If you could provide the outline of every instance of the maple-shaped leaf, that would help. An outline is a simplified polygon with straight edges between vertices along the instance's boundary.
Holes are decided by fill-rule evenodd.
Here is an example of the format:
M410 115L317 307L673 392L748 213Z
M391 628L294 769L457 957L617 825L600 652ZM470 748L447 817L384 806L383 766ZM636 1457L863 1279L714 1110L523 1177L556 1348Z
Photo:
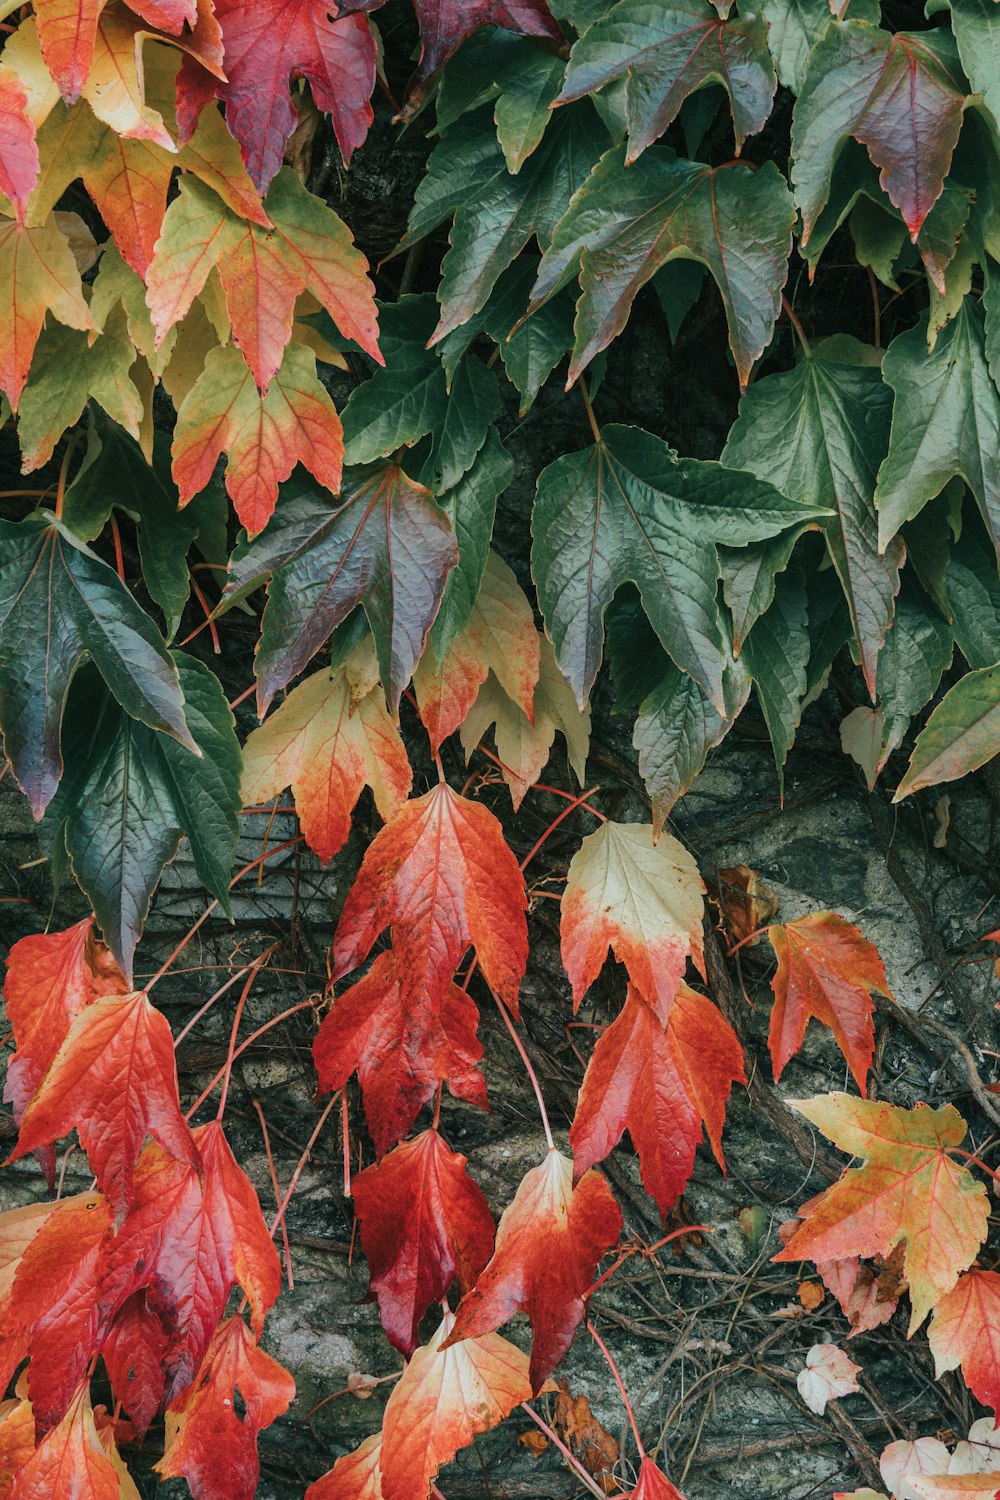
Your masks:
M335 494L340 488L343 456L343 429L332 400L316 374L316 355L299 343L286 347L280 366L263 398L240 352L232 345L213 349L178 411L172 449L172 472L183 506L208 485L220 455L228 454L224 480L238 517L251 537L263 529L273 513L280 483L289 477L298 462Z
M442 1465L451 1461L459 1450L470 1445L479 1434L493 1429L533 1393L527 1357L514 1345L493 1332L470 1338L452 1346L448 1340L456 1320L447 1313L431 1341L414 1353L388 1400L383 1418L381 1451L378 1458L382 1500L423 1500Z
M381 1460L382 1432L378 1431L368 1438L355 1450L339 1458L332 1469L307 1488L304 1500L385 1500L381 1483Z
M805 1368L799 1372L796 1382L798 1392L809 1409L819 1416L823 1415L829 1402L860 1390L856 1379L861 1367L852 1361L837 1345L824 1343L815 1345L807 1351Z
M928 1339L935 1362L936 1378L961 1366L963 1379L978 1401L993 1408L995 1416L1000 1410L1000 1275L993 1271L973 1269L960 1277L954 1287L936 1302L928 1332Z
M107 23L105 0L41 0L34 10L41 53L64 99L69 103L76 100L91 79L100 50L100 26ZM221 50L215 55L211 24L197 0L131 0L130 8L151 28L164 31L174 40L201 56L205 63L217 66L221 61ZM128 15L120 5L111 10L124 18Z
M400 810L412 787L412 771L397 725L387 712L384 693L378 684L357 702L346 672L319 671L294 688L274 714L249 736L243 750L244 767L242 793L246 805L265 802L290 785L305 840L324 864L340 850L350 834L352 814L364 784L370 786L382 821L390 821Z
M197 1166L198 1158L191 1134L180 1112L173 1040L167 1019L151 1005L144 991L98 999L75 1018L39 1089L25 1110L12 1160L68 1134L75 1127L103 1192L111 1203L119 1222L130 1202L132 1173L147 1135L151 1135L173 1156Z
M35 1428L30 1402L16 1397L0 1403L0 1494L9 1500L14 1477L32 1456L35 1450Z
M9 1492L10 1500L55 1500L56 1496L74 1500L120 1500L119 1476L106 1454L96 1428L88 1384L82 1383L61 1422L45 1435L34 1454L16 1474Z
M493 1332L519 1311L527 1311L533 1334L530 1374L532 1389L536 1394L568 1350L584 1311L583 1295L588 1291L600 1258L618 1242L622 1227L622 1214L606 1181L598 1172L586 1172L574 1186L572 1163L553 1147L542 1164L528 1171L498 1222L495 1254L457 1310L455 1326L446 1342L448 1348L462 1340Z
M769 116L778 80L768 47L768 24L761 14L724 18L705 0L625 0L600 17L573 45L558 103L579 99L624 78L628 143L627 160L630 164L670 126L687 96L708 85L719 84L728 92L738 154L746 137L760 132Z
M103 1305L110 1319L136 1291L146 1289L148 1308L158 1316L169 1334L164 1362L167 1399L173 1399L193 1381L234 1285L240 1285L250 1302L253 1330L259 1338L265 1312L272 1306L280 1290L281 1268L252 1186L236 1162L218 1120L194 1130L200 1158L200 1172L168 1155L154 1143L146 1146L134 1175L134 1204L112 1244L107 1274L102 1285Z
M866 1082L874 1051L873 991L891 997L882 961L876 949L855 926L832 912L816 912L784 924L769 926L767 935L779 962L772 984L774 999L770 1020L769 1044L776 1083L789 1059L801 1049L810 1017L818 1019L832 1031L863 1096L866 1091Z
M334 939L332 980L338 980L364 960L378 936L391 925L402 1003L434 1006L447 990L460 959L472 944L484 979L516 1016L518 992L527 961L526 897L524 879L497 818L484 806L459 795L443 782L421 797L407 802L400 813L378 833L366 851L358 875L344 905Z
M581 288L569 374L570 384L626 326L636 292L665 265L678 257L706 265L723 298L731 347L741 387L746 386L753 365L770 342L787 273L795 211L788 184L772 161L755 171L739 166L716 168L678 158L671 148L656 146L628 167L623 148L607 152L576 194L545 247L528 314L578 277Z
M845 1153L861 1158L864 1165L847 1170L841 1179L807 1205L804 1221L775 1259L782 1262L809 1259L820 1262L852 1255L888 1255L900 1244L904 1246L904 1271L911 1293L911 1334L970 1265L987 1233L988 1201L985 1188L947 1153L961 1144L967 1132L966 1123L951 1105L936 1110L920 1103L912 1110L835 1093L795 1104L796 1108Z
M581 711L570 688L559 669L549 640L540 636L540 673L533 696L531 720L521 706L507 695L497 675L491 672L459 729L467 760L492 725L504 780L510 789L513 807L517 812L528 789L535 784L550 756L557 730L563 735L570 761L579 783L583 782L589 749L591 720L589 708Z
M678 458L663 441L637 428L614 425L603 429L600 444L557 459L540 474L532 517L532 571L545 624L559 664L582 708L589 697L603 657L606 612L618 589L630 582L637 585L645 612L660 644L679 668L694 679L721 713L726 709L725 676L733 655L721 623L718 604L719 564L714 545L742 546L778 535L815 517L820 510L784 496L764 480L711 463Z
M0 522L0 703L5 749L19 783L39 819L57 788L63 768L59 737L66 695L77 667L88 654L114 695L132 717L193 749L194 743L186 724L178 670L149 617L141 610L114 571L80 543L52 514L37 510L20 523ZM45 634L36 627L40 618L49 622Z
M28 1387L37 1430L40 1436L63 1419L97 1348L100 1325L98 1294L106 1264L111 1215L108 1203L95 1193L71 1198L59 1203L26 1247L15 1274L6 1334L22 1329L27 1330L29 1354Z
M162 1403L164 1394L164 1374L162 1364L166 1350L167 1334L160 1318L149 1308L145 1291L139 1291L130 1296L114 1317L101 1342L101 1353L115 1397L133 1424L141 1441Z
M807 244L818 216L827 203L833 166L846 140L852 136L864 145L874 165L879 169L881 186L901 213L914 240L940 194L958 138L968 93L953 37L947 29L892 34L864 21L849 20L829 27L811 53L807 75L795 104L792 129L792 179L803 218L803 245Z
M159 344L175 323L184 318L214 269L218 271L235 339L263 396L281 365L283 352L291 337L297 297L307 290L315 294L343 337L354 341L379 362L377 315L367 259L356 249L346 224L320 200L308 192L290 167L278 173L264 202L270 226L262 226L237 215L210 189L190 173L181 178L179 190L166 213L147 276L147 300Z
M821 344L810 359L804 359L792 370L754 382L742 400L739 417L727 440L722 460L736 468L747 469L796 499L822 506L834 514L820 524L847 599L869 691L875 695L877 659L892 621L903 556L902 542L894 541L881 555L878 546L878 520L873 502L877 472L888 448L891 396L878 368L826 355Z
M421 48L418 67L410 86L411 101L419 100L425 91L427 82L472 32L483 26L496 26L524 35L560 42L564 35L545 0L413 0L420 29ZM341 10L370 9L371 0L342 0Z
M39 158L34 122L29 111L27 92L15 71L0 63L0 190L14 205L19 225L23 224L27 204L38 176Z
M167 1414L167 1450L154 1468L164 1479L185 1478L195 1500L254 1500L260 1475L256 1436L287 1410L295 1395L295 1383L288 1371L258 1347L241 1316L235 1316L217 1328L193 1387L174 1401Z
M452 1152L433 1128L404 1144L353 1178L352 1190L373 1292L377 1300L383 1327L392 1345L409 1357L419 1344L418 1324L431 1304L444 1298L455 1279L461 1292L469 1291L491 1256L494 1242L494 1225L484 1194L468 1174L466 1157Z
M540 643L531 606L510 568L491 550L482 574L479 590L465 623L441 651L432 631L413 679L420 714L430 739L432 750L436 754L444 740L464 722L488 673L493 672L506 694L530 720L540 671Z
M60 323L82 330L95 331L95 325L82 291L81 277L67 237L63 233L52 215L40 227L19 227L15 221L0 218L0 283L6 288L4 313L0 320L0 388L16 413L46 313L50 312Z
M366 975L337 999L314 1038L313 1053L321 1092L337 1091L357 1072L362 1091L366 1120L379 1158L407 1132L442 1080L453 1095L486 1108L486 1086L478 1067L484 1049L477 1037L479 1011L467 992L450 982L434 1000L403 989L395 955L391 951L380 954Z
M289 684L357 605L362 604L375 638L381 680L392 712L397 712L401 693L410 679L439 604L447 574L458 558L455 535L448 518L425 488L411 480L396 462L349 473L339 508L315 492L299 492L282 503L266 533L256 543L238 545L231 559L223 607L236 602L269 580L268 599L255 658L258 713L262 717L275 694Z
M86 667L72 687L62 744L69 769L46 813L41 832L57 881L67 872L67 863L88 897L110 949L130 982L135 951L158 880L186 834L198 877L229 915L229 882L239 834L241 757L232 714L218 680L208 667L178 652L174 657L183 691L194 751L130 719L101 688L92 670Z
M608 821L585 838L570 864L561 906L561 958L572 985L575 1010L600 973L610 951L625 966L634 985L665 1023L689 957L703 973L702 930L704 886L692 855L671 835L663 835L655 842L650 824L620 824Z
M608 1156L627 1128L639 1157L643 1184L657 1203L664 1220L689 1181L704 1120L721 1166L721 1128L732 1083L745 1081L742 1053L734 1032L712 1004L683 985L670 1008L666 1025L634 986L630 986L624 1009L598 1039L584 1077L570 1135L577 1177Z

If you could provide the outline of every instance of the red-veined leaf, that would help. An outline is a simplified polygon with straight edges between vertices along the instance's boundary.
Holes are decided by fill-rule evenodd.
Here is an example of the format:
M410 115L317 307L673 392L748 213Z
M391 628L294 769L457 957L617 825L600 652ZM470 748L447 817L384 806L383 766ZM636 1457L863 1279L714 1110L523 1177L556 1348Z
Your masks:
M19 225L23 223L26 206L38 176L39 158L34 125L28 107L28 95L17 75L8 67L0 65L0 191L8 197L14 205Z
M115 1316L101 1342L101 1352L115 1397L134 1425L141 1441L162 1403L164 1394L164 1376L162 1363L166 1350L167 1334L159 1318L149 1307L145 1291L139 1291L130 1296Z
M53 1500L64 1497L68 1500L120 1500L119 1477L105 1453L96 1428L88 1387L85 1383L79 1389L62 1421L43 1438L37 1450L16 1475L10 1493L11 1500Z
M935 1361L936 1377L961 1366L963 1378L978 1401L993 1408L995 1416L1000 1412L1000 1276L994 1271L973 1269L960 1277L955 1286L936 1303L927 1336Z

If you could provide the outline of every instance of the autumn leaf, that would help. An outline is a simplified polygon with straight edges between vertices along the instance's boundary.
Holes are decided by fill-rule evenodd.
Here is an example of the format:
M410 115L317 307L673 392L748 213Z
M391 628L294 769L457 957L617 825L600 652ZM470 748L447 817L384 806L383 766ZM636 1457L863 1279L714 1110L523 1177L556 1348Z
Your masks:
M355 1450L339 1458L331 1470L307 1488L304 1500L384 1500L381 1482L381 1460L382 1432L378 1431L368 1438Z
M417 71L410 85L411 99L421 98L428 80L456 50L467 36L481 26L499 26L519 34L560 42L562 33L545 0L413 0L420 29L421 49ZM368 0L347 0L342 9L367 8Z
M480 1012L466 991L451 982L435 999L404 991L394 953L380 953L368 973L337 999L313 1040L313 1054L321 1093L339 1090L356 1071L362 1088L366 1120L379 1158L409 1131L420 1110L443 1081L454 1096L487 1108L485 1081L478 1069L483 1050L476 1034Z
M131 1295L115 1315L101 1342L101 1353L115 1397L132 1422L141 1441L162 1403L164 1394L164 1374L162 1366L168 1335L160 1319L150 1308L144 1290Z
M28 111L28 98L25 88L13 70L0 63L0 191L9 198L15 207L19 227L23 225L27 203L35 186L39 168L39 157L34 123Z
M319 671L292 690L277 711L249 736L243 750L244 765L242 791L246 805L266 802L290 785L304 838L323 863L328 862L345 844L351 830L351 817L364 785L371 787L381 819L388 822L397 815L412 789L412 771L398 727L387 712L383 690L377 685L356 703L348 676L341 672Z
M837 1345L825 1343L815 1345L807 1352L805 1368L799 1372L796 1382L798 1392L810 1410L820 1416L824 1414L828 1402L861 1390L856 1379L862 1368L853 1362Z
M491 1256L494 1240L493 1221L483 1193L467 1173L465 1156L451 1152L435 1128L402 1145L353 1178L352 1188L361 1238L382 1323L391 1344L409 1357L417 1347L419 1322L432 1303L443 1300L456 1279L461 1292L469 1291Z
M0 1403L0 1494L9 1500L14 1477L35 1452L35 1435L34 1422L30 1402L16 1397Z
M1000 1493L1000 1472L995 1471L986 1473L952 1474L937 1476L915 1476L908 1481L911 1492L916 1500L962 1500L995 1500Z
M609 1155L627 1128L638 1153L643 1184L657 1203L664 1220L689 1181L704 1118L714 1150L722 1166L721 1131L731 1084L744 1081L742 1052L732 1029L711 1003L682 985L669 1009L667 1025L632 985L621 1013L600 1035L585 1073L570 1134L577 1178Z
M621 1212L604 1178L596 1172L586 1172L574 1186L572 1164L553 1147L542 1164L528 1171L498 1222L495 1254L457 1310L455 1326L445 1343L449 1349L462 1340L491 1333L519 1311L527 1311L533 1334L530 1374L532 1390L536 1394L568 1350L584 1311L583 1296L589 1289L599 1259L618 1242L622 1226Z
M831 912L817 912L784 924L770 925L767 933L779 963L771 985L775 996L768 1038L776 1083L789 1059L801 1049L810 1017L818 1019L832 1031L863 1096L874 1051L874 991L891 998L882 961L875 947L863 937L858 928Z
M45 1435L34 1454L16 1474L10 1492L10 1500L54 1500L55 1496L77 1497L81 1500L120 1500L119 1477L105 1453L97 1432L87 1383L80 1387L61 1422Z
M0 282L6 289L6 304L0 320L0 389L8 398L12 410L16 413L46 313L50 312L60 323L80 330L97 331L83 293L80 274L67 239L51 214L41 226L20 228L15 221L0 218Z
M974 1269L959 1277L954 1287L936 1302L928 1332L928 1339L935 1362L935 1374L938 1379L946 1372L961 1367L965 1383L980 1402L1000 1413L1000 1275L993 1271Z
M443 782L421 797L413 800L372 840L342 911L334 939L333 981L342 977L365 959L377 937L391 924L402 1002L434 1005L445 992L457 965L471 943L485 980L516 1016L518 991L527 960L526 901L523 876L497 819L487 808L455 793Z
M681 1494L648 1457L644 1456L641 1461L639 1477L636 1487L625 1500L686 1500Z
M665 834L654 844L651 825L619 824L609 821L585 838L570 864L561 907L561 958L572 985L575 1011L603 968L609 951L625 966L634 985L665 1022L689 957L702 972L702 923L704 888L693 857L674 837Z
M807 1259L819 1262L854 1255L887 1255L901 1242L904 1247L904 1268L911 1296L911 1334L970 1265L987 1233L988 1202L985 1188L947 1154L962 1143L967 1125L951 1105L936 1110L921 1104L910 1110L835 1093L808 1101L797 1101L796 1108L845 1153L861 1158L864 1165L847 1170L841 1179L809 1203L802 1224L774 1259L785 1262Z
M934 709L915 743L906 772L892 800L897 803L921 788L955 780L972 772L993 758L998 750L997 727L1000 722L1000 673L995 666L968 673L951 687Z
M468 1338L454 1346L449 1341L456 1320L448 1313L430 1342L415 1352L388 1399L383 1420L381 1453L379 1459L382 1500L424 1500L441 1466L451 1461L457 1452L472 1443L476 1436L498 1425L520 1403L532 1395L527 1356L495 1332ZM334 1500L336 1490L314 1496L312 1500Z

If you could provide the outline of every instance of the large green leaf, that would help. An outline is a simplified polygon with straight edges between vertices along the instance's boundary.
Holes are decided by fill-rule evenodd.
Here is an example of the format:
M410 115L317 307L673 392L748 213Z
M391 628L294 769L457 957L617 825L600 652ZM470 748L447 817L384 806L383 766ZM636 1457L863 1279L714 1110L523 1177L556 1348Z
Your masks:
M792 131L792 179L803 220L805 245L829 196L831 176L839 153L849 136L861 142L880 173L882 186L902 216L912 236L917 234L941 191L959 134L968 93L953 38L947 30L891 34L865 22L851 20L828 27L810 54L807 76L795 104Z
M375 639L382 682L394 712L421 654L425 639L439 607L448 572L458 561L458 549L451 521L425 488L409 478L397 464L386 463L346 474L339 507L309 489L283 500L266 530L252 542L240 542L230 562L230 578L220 607L227 608L270 580L255 664L261 718L272 700L305 666L358 604L363 606Z
M794 564L778 577L772 606L755 624L744 646L742 658L755 686L771 740L778 774L779 788L783 797L785 763L796 734L809 686L808 669L812 646L808 622L808 606L804 575L800 567Z
M967 519L960 538L952 546L948 561L945 588L955 640L970 667L980 669L1000 662L1000 581L996 555L981 527Z
M892 396L878 369L865 364L840 363L824 357L821 346L814 357L804 358L794 369L756 381L742 399L739 418L730 433L722 461L751 471L799 501L835 512L823 525L830 553L847 596L864 675L874 697L877 659L891 621L904 553L901 541L893 540L882 557L878 550L878 521L873 502L877 472L888 445Z
M778 79L768 49L768 22L757 12L722 20L716 8L702 0L621 0L574 44L559 99L560 103L579 99L625 77L628 138L627 162L632 162L672 124L687 96L707 85L718 84L728 92L738 152L747 136L759 133L770 113Z
M983 312L976 300L966 297L957 315L940 334L930 355L927 350L927 314L915 327L894 339L883 360L883 374L895 393L889 452L880 470L875 501L879 516L880 547L886 548L901 526L913 517L957 475L964 479L974 494L994 545L1000 550L1000 395L990 376L985 354Z
M475 33L449 62L442 75L435 102L436 126L442 133L468 112L493 100L496 132L510 173L516 174L539 144L553 116L550 107L559 92L566 66L560 57L542 50L529 39L495 28Z
M663 647L681 670L692 676L721 714L727 712L723 680L726 663L731 658L719 617L717 543L738 545L765 539L820 513L817 507L801 504L751 475L706 462L677 458L663 441L634 427L612 426L604 430L600 444L557 460L540 475L532 521L532 569L546 626L562 670L582 705L587 700L603 656L605 613L617 589L628 581L638 586L644 609Z
M875 774L883 768L890 754L901 744L912 718L931 698L937 690L942 676L952 660L953 649L952 634L944 620L912 588L903 591L898 602L896 618L879 661L877 681L878 709L882 717L882 741Z
M32 472L47 463L65 430L80 420L90 397L116 422L138 440L143 416L143 401L129 374L136 352L126 331L124 314L120 310L110 315L101 334L90 343L86 333L54 323L43 331L34 352L31 377L19 405L18 437L23 457L22 472Z
M574 198L544 254L533 294L532 309L540 306L578 275L581 287L570 381L625 328L636 292L664 265L676 258L699 261L709 269L723 297L730 341L741 385L745 385L752 366L771 339L787 271L795 206L783 177L772 161L755 170L737 165L719 169L680 159L667 147L649 149L635 164L627 168L623 149L608 152Z
M898 801L922 788L961 778L982 766L1000 752L1000 664L966 674L947 694L933 712L915 744L906 773L897 790L893 801Z
M764 0L763 11L769 26L769 46L774 57L780 82L796 95L801 92L805 80L810 50L821 37L832 19L828 6L811 0ZM852 19L869 21L877 24L880 18L880 0L852 0L850 14Z
M938 0L927 6L928 13L950 10L952 27L962 65L973 90L981 96L992 117L995 129L1000 129L1000 20L994 0Z
M457 538L459 558L458 565L448 574L440 606L430 632L439 660L469 619L476 601L489 554L498 497L509 484L514 474L514 462L503 446L495 429L491 429L483 448L473 466L456 486L440 497L440 505L451 520Z
M187 717L197 754L165 735L135 722L125 714L89 668L78 675L70 694L63 739L68 771L46 814L42 832L57 876L68 854L75 875L92 906L109 947L130 981L134 953L148 912L151 896L184 835L188 838L198 877L229 913L228 886L239 835L241 756L231 713L219 682L205 665L177 652L174 659L184 693Z
M192 746L177 670L158 632L115 573L48 511L38 510L19 523L0 522L0 715L7 758L38 819L54 794L64 767L59 734L67 691L79 664L89 654L120 705L133 717Z

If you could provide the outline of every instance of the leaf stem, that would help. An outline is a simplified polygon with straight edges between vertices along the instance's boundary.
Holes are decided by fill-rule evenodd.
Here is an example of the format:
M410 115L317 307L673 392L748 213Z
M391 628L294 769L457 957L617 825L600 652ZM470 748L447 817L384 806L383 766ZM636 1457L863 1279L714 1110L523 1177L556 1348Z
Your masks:
M578 384L585 408L589 424L596 444L600 445L602 441L601 432L593 408L585 375L580 374Z
M635 1414L617 1366L607 1347L588 1318L586 1328L600 1349L611 1371L619 1391L636 1443L640 1459L645 1458L646 1454L638 1426Z
M266 1119L258 1099L254 1097L251 1101L260 1121L267 1160L275 1198L276 1207L280 1206L280 1190L270 1142ZM281 1228L288 1290L294 1290L294 1280L290 1248L286 1226L282 1220Z
M263 1035L298 1012L312 1008L312 1001L306 1000L298 1003L262 1025L243 1042L233 1053L233 1062L237 1059ZM185 1113L185 1119L190 1120L226 1074L226 1067L219 1070L196 1101Z
M563 1455L567 1462L571 1466L587 1489L600 1500L606 1500L604 1493L597 1484L593 1477L585 1468L549 1425L539 1416L527 1402L521 1402L521 1409L531 1418L553 1446Z
M738 951L756 939L766 934L768 930L768 926L763 926L753 930L736 943L726 950L726 958L732 957Z
M223 1086L216 1119L221 1123L224 1116L235 1053L236 1040L244 1009L253 985L266 959L266 955L262 955L251 966L238 1001L232 1027L226 1066L224 1071Z
M782 307L799 340L806 358L812 360L812 353L811 346L800 321L791 304L782 292L781 299Z
M504 1022L523 1063L538 1104L547 1144L549 1150L556 1150L543 1097L537 1077L526 1050L518 1035L505 1005L498 995L491 989L492 994Z
M531 861L551 835L566 818L579 807L585 805L589 797L601 789L596 784L593 788L580 794L580 796L570 802L550 824L542 834L529 852L520 863L522 873ZM596 810L588 808L589 812Z

